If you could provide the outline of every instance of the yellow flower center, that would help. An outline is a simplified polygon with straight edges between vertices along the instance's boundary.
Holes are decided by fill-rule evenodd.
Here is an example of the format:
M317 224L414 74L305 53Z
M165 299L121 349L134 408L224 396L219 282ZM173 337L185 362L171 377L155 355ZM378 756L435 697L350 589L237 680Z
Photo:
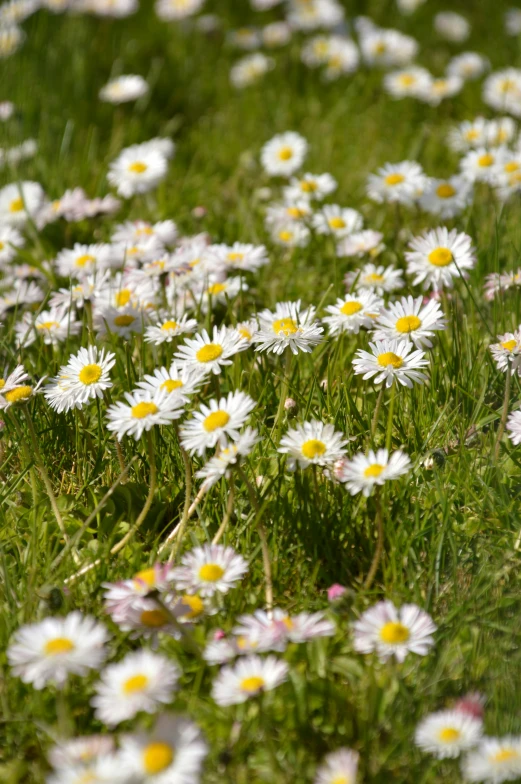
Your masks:
M159 409L155 403L151 402L141 402L131 407L131 413L133 418L139 419L143 419L151 415L158 413Z
M376 44L375 48L375 52L378 54L384 54L386 51L386 45L383 41Z
M302 444L301 451L304 457L311 460L322 455L326 452L326 444L319 440L315 439L310 439Z
M177 322L173 320L168 320L161 325L161 329L165 331L171 330L172 329L176 329L178 326Z
M385 185L393 186L402 183L405 179L404 175L400 173L390 173L385 178Z
M515 84L512 80L508 79L503 79L499 84L499 91L503 93L504 94L508 92L514 88Z
M510 352L513 351L517 344L517 341L514 339L512 339L501 343L502 348Z
M145 235L149 236L153 234L154 232L152 228L147 226L145 227L139 228L135 230L135 235L139 237Z
M399 356L393 352L384 352L378 356L377 360L379 365L383 367L393 366L396 370L403 366L403 359Z
M340 309L341 313L347 316L350 316L355 314L362 310L363 308L362 304L356 301L349 301L344 303Z
M134 576L133 580L141 583L145 583L148 587L152 588L155 587L156 581L156 574L154 568L148 568L140 571Z
M253 676L242 679L240 686L241 689L249 694L253 694L261 690L265 686L265 682L263 678L259 676Z
M123 307L129 303L131 296L131 291L128 289L123 289L116 294L116 307Z
M351 779L349 779L345 776L341 775L336 777L331 781L331 784L352 784Z
M119 315L114 318L114 325L120 327L124 327L129 326L135 321L135 317L131 315L128 314L124 315Z
M288 207L286 210L286 214L290 217L296 219L303 218L306 214L306 210L296 207Z
M18 212L23 210L24 208L24 204L22 198L18 197L10 202L9 207L9 211L12 212Z
M0 251L4 249L5 245L6 244L0 241Z
M300 182L300 188L303 192L307 193L311 193L316 191L318 186L316 182L308 180L304 180Z
M4 397L8 403L12 404L25 401L30 398L33 390L31 386L21 386L17 388L12 390L5 393Z
M51 320L36 325L36 328L42 330L48 330L59 327L59 323L57 321Z
M97 364L88 364L82 368L79 374L79 379L82 383L86 385L90 385L97 382L100 378L102 374L102 368Z
M71 652L75 648L75 644L69 639L64 637L57 637L47 642L44 649L46 654L52 656L63 654Z
M431 264L435 266L442 267L449 265L453 260L453 255L450 249L443 247L439 247L430 252L428 256L428 260Z
M238 330L237 330L242 337L248 340L251 340L252 336L252 334L250 330L243 326L238 328Z
M439 198L444 199L450 198L454 196L456 192L455 188L449 183L443 183L438 186L436 190L436 194Z
M504 748L499 751L495 754L491 756L491 761L498 763L502 763L511 761L517 758L518 756L517 752L512 749Z
M147 686L149 681L148 677L142 674L137 674L127 679L123 685L123 690L124 694L129 695L133 694L137 692L142 692Z
M183 386L183 382L180 380L168 379L160 385L160 389L166 389L168 393L170 393Z
M213 361L217 359L221 356L223 352L223 347L219 344L209 343L198 350L196 354L196 359L200 362L204 363Z
M185 595L181 598L183 603L191 608L183 617L189 619L195 618L202 614L204 610L204 604L200 597L196 595Z
M168 744L164 742L154 742L147 745L143 751L143 764L145 771L148 775L154 775L163 771L171 765L174 759L174 755L172 747Z
M384 281L384 276L376 273L372 273L370 274L365 276L365 281L369 283L379 283Z
M244 254L240 252L229 252L228 257L229 261L233 262L242 261L244 258Z
M4 379L0 379L0 390L4 388L5 387L6 381Z
M83 267L88 264L90 263L94 263L96 261L95 257L89 254L84 254L76 259L75 262L75 266L79 267Z
M471 129L467 130L464 135L467 141L472 141L476 140L479 136L479 132L475 129L471 128Z
M420 327L422 323L420 319L415 315L410 315L398 319L395 326L397 331L401 333L410 333L416 330Z
M445 743L453 743L459 740L461 735L460 731L452 727L447 727L442 729L439 733L439 740Z
M293 233L287 230L283 230L279 232L279 239L284 242L289 242L291 241L293 237Z
M272 325L273 330L277 335L281 334L287 336L298 333L298 327L295 321L291 318L282 318L284 319L275 320Z
M222 428L226 426L230 419L230 415L225 411L219 410L214 412L213 412L206 417L203 423L204 429L208 432L212 432L218 429Z
M494 156L489 153L485 153L487 154L481 155L478 159L478 165L481 167L490 167L494 162Z
M128 167L129 172L140 174L146 171L148 167L145 163L138 161L131 163Z
M212 563L208 563L200 567L198 575L200 579L206 582L217 582L224 574L224 569L220 565Z
M416 79L413 75L409 74L403 74L399 77L399 81L401 85L405 87L413 85L416 81Z
M333 229L342 229L346 227L346 224L344 220L340 217L333 217L329 219L328 220L328 225Z
M140 622L145 626L149 628L159 628L165 625L168 621L168 615L163 609L155 609L153 610L146 610L141 613L140 618Z
M285 161L290 160L293 156L293 151L290 147L286 146L285 146L280 149L278 153L279 159Z
M389 622L384 624L380 630L380 637L383 642L390 645L404 643L410 638L410 631L406 626L399 622Z
M214 283L208 287L207 293L212 296L215 296L221 294L222 292L226 290L226 285L222 283Z
M367 478L375 478L379 477L384 470L385 466L376 463L367 467L364 471L364 476Z
M507 163L504 167L505 172L510 173L518 170L519 169L519 165L516 161L512 161Z

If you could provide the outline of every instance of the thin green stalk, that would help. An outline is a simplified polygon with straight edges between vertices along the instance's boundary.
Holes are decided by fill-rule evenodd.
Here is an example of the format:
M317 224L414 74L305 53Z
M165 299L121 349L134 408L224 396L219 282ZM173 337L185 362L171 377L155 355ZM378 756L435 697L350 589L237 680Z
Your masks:
M239 464L238 472L247 489L251 503L256 512L255 521L255 525L260 539L263 562L263 567L265 578L265 596L266 610L270 613L273 607L273 589L272 572L268 541L266 531L260 519L263 510L259 504L256 491L250 482L243 468Z
M378 424L379 416L385 388L383 383L378 394L376 405L373 416L372 420L371 429L371 438L373 442L375 437Z
M286 348L285 356L284 371L280 394L279 404L273 428L273 440L276 444L279 440L285 401L287 397L289 389L291 369L292 351L288 348Z
M232 515L234 502L235 490L233 479L230 482L230 486L226 508L224 516L221 524L212 541L212 544L217 544L222 537L227 527Z
M504 398L501 418L496 441L495 450L495 460L498 461L501 440L504 433L509 408L512 373L510 362L507 366L505 385Z
M396 394L396 388L394 383L391 389L391 397L389 406L388 415L386 437L386 448L389 453L391 448L392 438L393 416Z
M383 516L380 493L380 487L377 486L375 493L376 513L377 543L370 569L364 583L364 589L369 590L372 585L380 563L384 547L384 537Z

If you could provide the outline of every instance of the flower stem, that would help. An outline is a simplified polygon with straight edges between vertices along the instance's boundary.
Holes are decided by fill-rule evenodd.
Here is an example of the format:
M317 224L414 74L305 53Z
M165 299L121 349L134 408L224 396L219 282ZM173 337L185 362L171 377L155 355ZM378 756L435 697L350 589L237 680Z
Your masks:
M255 521L255 525L260 539L263 561L263 566L265 578L265 600L267 612L271 612L273 605L273 589L272 572L268 541L266 531L260 519L263 509L259 504L256 491L255 491L242 467L239 464L238 472L245 484L248 492L251 503L256 512Z
M276 444L279 440L284 410L284 405L288 394L290 381L292 354L291 350L287 348L285 354L285 358L284 373L282 382L278 409L273 427L273 439Z
M230 484L227 504L224 516L221 524L219 528L212 541L212 544L217 544L222 537L225 531L230 520L231 516L233 512L233 507L234 501L235 489L233 481Z
M373 441L375 437L378 424L379 416L385 387L383 383L378 394L376 405L373 416L372 420L371 429L371 437Z
M506 374L504 398L502 413L495 447L495 460L498 460L500 448L500 443L504 433L509 407L511 383L512 372L511 365L508 363Z
M386 437L386 448L389 453L390 449L391 449L392 437L393 415L395 402L396 392L395 384L393 384L391 391L391 397L389 406L387 426Z
M180 548L183 536L190 517L195 510L195 506L190 504L192 485L192 465L188 454L179 441L179 446L185 469L185 498L182 516L179 524L166 541L165 545L175 534L176 540L174 543L168 561L174 561ZM159 552L164 548L162 547Z
M364 589L368 591L373 582L380 563L384 547L384 536L383 517L380 493L380 487L377 486L375 492L376 514L377 542L375 551L369 572L364 583Z

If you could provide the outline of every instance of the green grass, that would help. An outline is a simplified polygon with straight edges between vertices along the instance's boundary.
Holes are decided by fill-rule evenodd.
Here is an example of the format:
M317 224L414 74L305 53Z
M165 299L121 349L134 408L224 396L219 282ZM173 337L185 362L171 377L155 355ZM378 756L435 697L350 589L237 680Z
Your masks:
M240 354L220 379L222 393L241 388L259 402L251 420L263 438L245 469L251 480L264 476L259 495L272 563L275 603L291 612L327 609L326 587L337 581L350 589L336 615L338 635L288 650L290 680L261 701L237 708L217 708L209 694L215 672L170 638L161 639L160 649L178 659L184 672L174 708L198 721L210 744L204 782L310 782L324 753L346 745L361 751L361 780L372 784L460 782L457 763L434 761L414 748L411 738L418 719L472 689L487 695L487 734L521 733L519 598L521 456L505 437L497 462L494 453L505 379L496 371L487 346L497 334L516 328L521 319L519 290L486 304L481 289L487 272L518 268L521 233L517 198L501 208L482 187L472 207L453 224L472 235L480 258L466 285L458 283L447 302L448 329L434 341L427 385L398 392L392 425L392 448L402 448L413 458L413 473L383 489L385 555L371 591L362 588L374 551L375 498L351 497L342 487L309 470L289 475L272 436L282 382L283 361L266 355ZM279 301L298 299L323 308L343 293L342 277L351 265L336 257L331 243L315 238L307 248L287 252L269 243L257 189L270 185L275 199L279 189L262 172L258 159L261 146L276 133L293 128L310 141L306 171L332 173L340 183L333 201L360 209L368 226L385 232L385 262L403 266L407 238L438 222L416 211L403 211L403 230L397 235L394 212L365 199L366 175L389 160L418 159L430 176L456 172L458 159L445 145L446 132L455 121L493 115L481 102L479 82L435 109L410 101L394 102L382 92L382 73L365 69L327 85L299 62L300 36L274 55L277 67L262 82L238 92L229 85L229 67L240 55L225 44L223 30L208 36L188 25L161 24L146 1L137 15L122 21L38 13L24 24L28 39L21 51L2 63L2 95L20 107L18 116L0 127L0 145L9 146L31 136L38 140L39 153L16 172L0 171L3 184L19 178L40 181L52 199L78 184L91 196L105 194L107 165L124 146L160 135L173 136L178 149L167 178L150 197L126 201L116 217L77 224L56 223L28 242L23 257L39 264L74 242L107 241L115 221L174 218L183 234L208 231L214 241L267 243L272 263L249 281L250 291L212 315L213 322L231 324ZM65 546L35 465L26 422L20 408L5 413L0 472L0 780L12 784L45 780L47 748L60 736L105 731L88 706L96 676L73 679L61 698L52 686L38 692L10 675L5 648L18 626L75 609L104 618L102 582L126 578L155 561L159 546L180 519L185 498L185 474L174 428L154 431L159 481L151 509L138 534L116 558L108 552L137 519L147 496L149 469L144 440L123 439L124 460L139 459L82 536L78 555L85 565L100 557L102 563L80 580L64 583L78 569L69 553L53 566ZM55 414L40 396L29 404L42 454L70 536L75 534L120 474L114 440L105 426L105 403L65 415ZM367 333L325 341L310 355L299 355L293 363L289 393L299 404L295 422L318 417L349 436L349 454L368 449L377 390L351 370L355 350L368 344ZM420 604L437 622L436 646L426 659L410 656L403 666L383 665L353 653L350 622L366 608L383 597ZM260 543L245 483L237 476L232 520L222 540L247 557L251 569L241 585L226 595L221 612L196 626L195 640L202 646L215 628L231 629L237 615L264 606L264 576ZM349 14L363 13L416 36L421 44L420 63L439 73L458 48L441 42L432 31L432 14L447 4L431 0L410 18L399 17L390 1L345 3ZM502 14L510 2L451 3L469 17L474 30L466 48L487 54L494 69L521 63L519 43L502 35ZM33 378L54 374L87 339L87 330L55 349L36 343L18 355L11 332L17 313L2 319L2 365L22 361ZM172 356L172 348L153 350L138 339L116 342L113 401ZM211 490L186 529L183 550L212 539L225 513L230 486L224 481ZM117 109L99 102L96 93L113 73L145 75L152 87L149 98ZM244 0L213 3L225 29L280 17L279 10L255 17ZM108 620L113 636L109 655L115 661L137 645ZM375 442L385 442L390 396L385 395ZM521 389L517 378L513 380L511 409ZM208 214L195 219L192 208L203 205ZM200 396L203 401L215 395L211 383Z

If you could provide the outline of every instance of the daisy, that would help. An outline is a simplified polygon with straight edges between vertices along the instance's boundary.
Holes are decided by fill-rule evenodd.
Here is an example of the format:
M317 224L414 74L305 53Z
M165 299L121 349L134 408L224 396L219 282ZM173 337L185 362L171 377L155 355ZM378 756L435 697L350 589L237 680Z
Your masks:
M165 366L155 370L153 375L145 374L144 381L138 382L137 387L143 390L148 391L153 393L157 390L166 390L169 394L177 396L185 402L188 402L190 396L197 392L205 375L197 369L186 367L180 367L174 359L168 370Z
M403 287L404 283L401 270L395 269L393 265L385 267L382 265L377 266L371 263L364 265L361 270L348 272L344 278L344 282L348 290L355 285L357 292L361 289L368 289L380 296L385 293L389 293Z
M160 716L152 732L148 734L123 735L120 742L120 752L118 756L120 763L120 773L124 781L138 782L144 784L187 784L191 782L198 784L204 760L208 750L197 725L187 718L166 713Z
M363 230L365 231L356 232L340 240L336 249L337 256L342 257L348 257L357 256L361 258L365 255L376 256L383 250L384 246L382 243L383 233L371 230Z
M157 16L164 21L175 21L187 18L194 15L200 11L204 4L205 0L156 0L155 9Z
M293 29L307 31L319 28L332 28L342 23L344 16L344 10L337 0L307 0L304 2L297 2L292 4L287 17L287 21Z
M239 436L236 442L230 444L226 447L219 450L201 469L197 471L196 477L204 479L201 487L207 490L220 480L223 477L229 477L231 468L239 463L240 459L248 455L259 440L258 430L247 427Z
M21 46L24 43L26 36L22 28L12 24L4 27L0 27L0 60L8 57L15 53Z
M500 71L492 72L483 83L483 90L482 97L484 102L492 108L498 111L507 112L519 117L521 114L521 70L514 68L507 68Z
M186 615L187 607L176 594L169 593L161 595L159 602L153 594L148 598L137 598L118 614L117 623L121 631L130 632L131 639L142 639L150 640L156 647L159 640L159 634L171 636L175 639L180 639L182 634L179 628L180 616Z
M516 780L521 776L521 736L505 736L500 738L488 737L483 737L475 750L469 752L462 762L462 770L465 780L469 782L486 782L490 784L502 784L502 782Z
M290 26L285 22L280 21L276 22L272 22L264 26L261 30L262 44L268 48L276 48L286 45L291 39L292 31Z
M4 394L21 386L29 377L23 365L17 365L12 373L8 374L7 368L4 372L3 375L0 379L0 392Z
M507 421L506 427L509 432L509 437L513 444L517 446L521 441L521 411L513 411L510 415Z
M454 278L458 277L474 267L476 258L471 238L467 234L443 227L425 232L422 236L413 238L409 245L410 251L405 253L407 264L407 274L414 275L413 286L422 283L424 288L432 287L435 291L452 286Z
M487 140L486 134L487 128L487 121L482 117L478 117L472 121L465 121L452 128L448 135L448 143L452 150L456 152L465 152L472 148L478 148L486 144Z
M508 333L498 336L498 343L490 345L490 349L498 370L506 373L509 368L513 371L517 371L521 376L521 331L518 330L514 333Z
M215 638L208 642L203 652L203 657L206 662L211 665L218 665L225 664L240 656L246 656L256 652L258 647L257 642L243 637L233 638L221 636L216 634Z
M237 88L243 88L255 83L259 80L274 67L275 63L272 57L268 57L261 52L255 52L242 58L234 64L230 70L230 80L233 86Z
M237 620L238 625L234 627L233 634L241 641L245 640L260 652L274 650L282 653L289 643L300 644L305 643L315 638L333 636L336 630L335 625L320 612L310 614L305 612L292 616L280 608L275 608L271 611L257 610L251 615L241 615Z
M317 233L322 234L330 234L339 239L355 232L362 228L363 223L363 219L359 212L350 208L343 208L337 205L325 205L321 210L313 215L312 224Z
M315 320L315 308L311 307L301 310L301 304L299 299L298 301L277 303L275 311L263 310L257 315L259 327L253 337L253 342L258 344L256 351L267 351L281 355L288 346L295 356L300 350L308 354L322 339L323 328Z
M276 228L284 228L295 224L299 225L306 224L313 215L313 208L308 198L302 198L289 202L278 202L269 206L266 211L266 226Z
M489 61L483 56L475 52L465 52L452 58L447 67L447 74L450 76L456 76L464 80L474 80L482 76L489 67Z
M439 305L435 300L431 300L424 306L422 296L415 299L411 296L407 296L396 302L390 304L380 312L376 319L375 328L373 338L377 340L400 339L407 337L414 343L417 348L424 346L431 348L432 344L431 339L435 331L445 329L444 315Z
M367 456L361 453L355 455L352 459L341 461L334 474L338 480L346 484L352 496L362 491L367 498L375 485L379 486L390 480L394 480L409 472L411 468L411 462L408 456L399 450L390 455L386 449L381 449L376 452L370 450Z
M18 369L17 367L14 372L8 378L4 387L0 387L0 410L7 410L13 405L22 405L26 403L33 397L41 391L40 387L45 379L45 375L35 386L19 382L24 380L20 375L16 383L11 379L16 373Z
M384 87L387 92L395 98L400 99L406 97L416 97L424 92L428 87L432 80L431 74L424 68L416 66L388 73L384 78Z
M316 775L314 780L314 784L355 784L357 775L359 757L358 753L347 748L343 747L327 755L317 770Z
M112 728L121 722L132 718L141 711L154 713L160 705L171 701L180 673L176 665L164 656L143 649L127 654L123 660L105 668L96 687L96 693L91 702L97 718Z
M99 96L102 101L118 105L127 102L134 101L148 93L149 87L145 79L139 75L123 75L107 83L100 91Z
M511 8L505 12L504 16L505 26L505 31L507 35L514 36L518 36L521 32L521 9L515 8Z
M107 177L110 184L117 188L118 194L125 198L129 198L138 193L144 193L154 189L167 174L168 164L167 159L159 150L155 149L148 143L133 145L123 150L118 157L110 165Z
M449 11L437 13L434 18L434 28L437 33L445 39L452 42L461 42L467 39L470 33L470 24L463 16L454 12Z
M477 182L482 182L494 184L496 173L497 165L501 160L501 155L496 151L482 147L471 150L464 156L460 163L461 175L472 183Z
M289 455L288 466L291 470L295 470L297 466L304 469L311 465L328 466L345 455L344 447L347 442L342 433L335 431L334 426L330 424L325 424L319 421L313 420L289 430L287 434L282 438L278 452Z
M112 387L108 371L115 365L115 354L101 350L94 346L90 346L86 348L81 348L77 355L71 355L67 364L61 367L57 376L51 380L44 390L44 394L51 407L59 413L75 408L81 409L86 403L96 398L102 399L104 391Z
M103 243L87 245L76 243L72 249L63 249L57 256L54 262L57 272L61 277L82 278L97 271L104 270L113 266L116 260L114 248L110 244L101 244Z
M308 144L306 140L297 133L289 131L274 137L264 145L261 151L261 163L266 173L272 176L279 176L288 177L298 170L302 164L308 149Z
M242 291L246 291L248 287L239 276L224 279L212 280L207 281L208 285L203 288L202 295L194 291L195 300L200 300L200 306L203 313L207 313L210 308L220 304L225 305L236 297Z
M60 740L56 746L52 747L48 753L48 758L49 762L53 768L58 769L84 764L85 765L98 758L109 754L114 751L115 744L113 737L106 735L92 735L70 739L72 740Z
M472 202L473 196L473 190L472 185L466 178L459 176L454 176L445 180L435 179L430 179L426 188L419 201L421 209L433 215L437 215L443 219L452 218L459 214Z
M162 593L169 590L172 586L172 570L170 564L155 563L152 567L146 568L138 572L130 579L120 581L116 583L103 583L102 586L105 590L104 598L105 602L105 610L117 624L124 617L129 606L150 594L155 592Z
M131 393L124 393L126 403L119 402L110 406L107 411L108 422L107 427L111 432L115 432L119 441L126 435L132 436L137 440L141 437L144 431L148 431L156 425L167 425L182 416L184 402L182 398L169 394L166 389L159 389L154 392L140 390L136 390Z
M23 247L25 244L25 240L18 230L8 225L4 225L0 224L0 265L8 263L16 257L17 253L17 249Z
M292 222L294 223L276 224L271 227L271 237L274 242L279 245L290 248L299 247L306 247L310 239L310 233L309 228L301 223Z
M358 334L361 327L371 328L383 305L383 300L369 289L361 290L354 295L347 294L344 298L338 298L336 304L325 309L332 315L322 318L328 326L330 335L335 335L347 332Z
M376 385L385 381L386 387L391 387L395 380L402 385L412 389L413 382L422 383L428 377L420 370L428 365L428 361L425 357L425 353L419 349L413 350L414 344L407 339L383 339L369 344L372 353L360 349L356 353L356 357L353 361L354 370L357 375L363 374L363 380L374 378Z
M94 326L96 330L96 334L100 338L114 334L119 336L125 339L129 339L134 332L139 334L143 332L145 315L141 309L130 304L122 308L120 308L108 305L97 307L94 313Z
M167 246L172 246L175 242L177 235L177 228L175 223L171 220L160 221L154 224L141 220L127 222L117 225L111 236L112 243L121 243L130 246L143 241L153 239L160 245Z
M393 656L401 663L410 651L424 657L434 644L433 635L437 628L429 615L413 604L405 604L399 610L389 599L378 603L362 614L359 620L353 624L354 640L354 647L357 652L367 654L375 652L381 661L386 661Z
M341 35L334 35L330 37L328 51L325 63L326 67L322 77L327 81L331 81L345 74L350 74L357 70L360 60L359 50L354 42Z
M180 346L174 357L180 366L186 366L190 368L197 368L207 373L220 374L223 368L232 364L231 357L249 347L248 342L234 329L223 326L219 328L214 326L211 338L205 329L193 339L186 339L184 344Z
M457 710L442 710L428 715L420 722L415 731L415 744L424 751L434 755L437 759L456 758L463 752L467 751L475 746L480 742L483 730L483 724L481 719Z
M16 631L7 651L7 656L14 675L21 678L24 683L31 683L35 689L41 689L48 683L52 681L60 687L64 686L69 674L85 675L89 669L99 669L106 655L105 643L110 639L106 628L90 617L75 611L64 617L49 617L38 623L27 624Z
M79 760L72 764L63 766L49 775L46 779L46 784L84 784L84 782L89 782L89 784L124 784L120 774L119 754L114 753L98 755L89 761Z
M412 38L394 29L379 29L374 26L359 35L360 48L364 59L369 65L387 68L405 66L415 58L419 48L418 43Z
M513 141L517 133L517 123L510 117L505 116L486 121L485 130L486 146L499 147L503 146Z
M7 225L19 228L24 226L29 218L34 219L37 213L42 206L45 198L45 194L41 185L35 182L26 181L18 183L14 183L7 185L0 190L0 224Z
M238 391L229 393L227 397L209 400L208 405L202 404L199 411L194 412L192 418L185 423L180 430L181 444L192 454L204 455L206 449L214 447L218 444L222 447L227 447L229 440L236 441L239 437L239 431L245 423L256 404L250 396L242 392Z
M207 252L215 256L225 269L233 269L241 271L255 272L269 263L266 246L262 245L256 245L237 242L230 246L224 244L218 245L211 245Z
M77 335L81 329L81 323L77 321L74 312L62 307L41 311L34 319L30 313L25 313L21 321L15 325L17 344L21 347L26 347L34 343L38 337L42 337L45 345L56 345L64 341L72 335Z
M239 704L245 702L249 699L277 687L286 680L289 670L287 663L271 655L265 658L254 655L240 658L234 665L223 667L213 683L212 692L212 697L218 705L225 706Z
M178 590L206 597L212 596L216 593L226 593L248 572L248 565L242 556L238 554L230 547L224 547L220 545L206 545L196 548L183 555L180 566L173 569L173 579Z
M283 197L286 202L290 202L297 201L303 198L307 198L311 200L321 201L336 190L337 186L337 181L328 173L317 175L306 173L299 178L292 178L288 186L283 189Z
M165 312L158 313L159 319L155 325L146 327L144 335L145 342L152 343L157 346L163 343L170 343L175 338L182 334L193 333L197 327L197 320L190 318L185 314L179 318Z
M367 194L370 199L378 203L391 203L396 202L408 206L413 205L422 194L427 184L427 179L419 163L408 161L395 164L386 164L374 174L369 175L367 183Z

